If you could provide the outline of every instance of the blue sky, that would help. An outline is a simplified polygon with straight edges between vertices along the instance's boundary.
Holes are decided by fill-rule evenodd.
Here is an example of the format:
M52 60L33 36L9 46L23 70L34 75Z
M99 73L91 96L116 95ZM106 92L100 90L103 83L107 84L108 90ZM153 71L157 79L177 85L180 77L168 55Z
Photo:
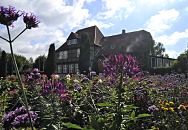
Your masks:
M40 28L29 30L23 35L14 43L15 51L17 53L26 56L27 58L31 57L35 58L40 55L47 54L49 45L54 42L56 43L56 48L63 44L71 31L75 32L79 29L94 25L97 25L102 32L105 36L119 34L123 28L128 32L135 31L143 29L148 31L152 34L154 41L163 43L166 49L166 53L171 57L175 58L181 53L185 51L188 40L188 1L186 0L20 0L1 0L0 5L6 6L10 5L14 6L18 9L27 11L28 12L32 12L36 14L41 22L38 27ZM21 20L14 24L15 28L12 28L12 35L16 35L24 26ZM4 41L0 40L0 47L5 50L9 52L9 46ZM5 28L2 26L0 26L1 31L0 35L7 37Z

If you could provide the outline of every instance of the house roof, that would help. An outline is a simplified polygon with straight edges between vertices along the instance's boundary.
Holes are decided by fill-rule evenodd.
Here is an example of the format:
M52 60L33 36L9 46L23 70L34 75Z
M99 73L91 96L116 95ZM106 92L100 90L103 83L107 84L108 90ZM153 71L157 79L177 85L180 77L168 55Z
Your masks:
M171 60L176 60L178 59L172 58L161 56L148 55L151 57L156 58L166 59Z
M151 44L153 41L152 37L150 33L144 30L139 30L141 31L138 31L126 33L104 37L101 42L102 46L103 44L103 49L104 53L110 53L109 50L110 48L113 49L113 46L115 50L118 50L118 48L125 52L135 52L142 51L142 49L149 49L153 46Z
M77 33L71 32L67 39L68 40L74 39L78 39L79 37Z
M96 45L101 45L100 42L101 40L104 36L97 26L95 26L97 25L93 26L81 29L76 32L80 38L82 38L80 37L84 34L87 34L92 44L93 43Z
M82 35L86 34L88 37L91 43L92 43L97 46L101 46L101 40L104 36L97 26L95 25L93 26L81 29L75 32L71 32L67 39L67 40L76 39L81 39L82 37ZM66 47L66 42L56 50L57 52L61 50L65 47Z

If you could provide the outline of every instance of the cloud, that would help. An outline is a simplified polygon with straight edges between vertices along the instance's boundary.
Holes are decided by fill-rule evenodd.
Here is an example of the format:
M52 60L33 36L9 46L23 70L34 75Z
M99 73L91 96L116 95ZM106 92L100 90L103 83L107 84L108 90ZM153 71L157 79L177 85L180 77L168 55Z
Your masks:
M157 41L163 43L165 45L174 45L178 43L181 39L188 38L188 27L185 31L181 32L175 32L169 35L162 35L156 38Z
M115 0L102 0L102 1L104 5L103 7L104 11L98 14L98 17L102 19L115 18L113 17L120 18L125 18L129 16L134 9L135 7L133 3L134 2L132 2L128 0L118 0L118 2Z
M97 1L95 0L86 0L87 3L91 3Z
M41 23L39 24L39 28L34 29L30 30L27 31L16 40L14 44L15 53L23 55L27 57L27 58L32 57L36 58L38 56L45 53L45 55L48 51L49 44L53 43L55 41L61 41L57 43L56 44L56 48L60 46L66 39L63 30L70 30L74 28L76 28L82 25L86 19L88 19L90 15L88 9L84 8L84 4L89 2L93 2L95 0L73 0L72 4L68 5L64 0L54 0L56 1L48 0L24 0L20 1L16 0L1 0L0 5L6 6L10 5L15 7L18 9L22 10L36 14ZM14 38L22 29L25 26L21 19L17 22L13 24L15 27L11 29L11 33ZM1 48L8 52L10 52L8 43L6 43L2 40L0 40L0 44ZM6 29L2 27L1 30L0 35L7 38Z
M185 9L186 12L188 12L188 5Z
M103 29L109 28L115 25L111 23L105 23L105 22L92 19L90 20L89 18L87 21L86 19L84 26L87 26L85 27L90 26L91 26L95 25L101 29L102 29L105 28Z
M156 15L151 16L149 20L147 21L145 27L146 25L146 30L150 31L154 36L157 34L162 33L167 30L170 29L173 24L177 19L179 15L179 12L178 11L174 9L169 9L171 10L163 10L159 11Z
M137 3L139 3L139 5L147 7L145 6L149 7L148 6L150 7L155 6L159 7L163 7L170 4L177 2L179 1L177 0L141 0L143 1L137 0ZM183 0L178 0L181 1Z
M181 53L174 50L166 50L166 52L165 50L166 54L168 54L170 58L177 58L180 54Z

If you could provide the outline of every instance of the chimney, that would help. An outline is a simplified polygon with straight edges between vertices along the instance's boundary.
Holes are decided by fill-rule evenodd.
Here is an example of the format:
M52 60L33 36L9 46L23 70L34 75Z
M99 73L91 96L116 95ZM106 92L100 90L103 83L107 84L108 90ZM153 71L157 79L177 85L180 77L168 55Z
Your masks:
M126 30L124 29L122 29L122 34L125 34L126 32Z

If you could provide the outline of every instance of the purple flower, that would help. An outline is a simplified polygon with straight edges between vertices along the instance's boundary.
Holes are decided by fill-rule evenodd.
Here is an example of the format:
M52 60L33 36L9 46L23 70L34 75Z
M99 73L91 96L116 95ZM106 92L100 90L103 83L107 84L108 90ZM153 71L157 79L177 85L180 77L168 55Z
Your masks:
M148 111L152 113L159 110L159 108L158 108L154 105L148 107Z
M85 83L89 82L89 77L88 79L85 75L85 78L84 76L81 82L83 83Z
M8 8L1 6L0 7L0 24L1 24L9 26L13 24L13 22L17 20L20 15L21 17L22 13L20 14L21 11L17 11L14 7L10 6L8 7L10 8Z
M26 25L27 29L29 29L38 27L39 21L38 21L36 16L35 15L31 13L30 16L27 12L26 14L24 14L23 20Z
M23 106L19 108L17 108L13 111L11 111L7 114L4 115L2 120L3 126L6 129L14 128L25 127L30 125L29 122L29 118L25 107ZM37 113L32 111L29 111L29 113L31 117L32 122L34 123L38 117Z
M74 86L74 91L80 92L81 90L81 86L77 83L75 83Z
M103 64L104 66L104 72L106 76L109 76L116 77L121 73L122 73L129 76L130 77L134 76L136 74L140 71L138 64L135 58L129 55L128 56L124 56L121 54L116 55L109 56L109 58L105 59L105 60Z

